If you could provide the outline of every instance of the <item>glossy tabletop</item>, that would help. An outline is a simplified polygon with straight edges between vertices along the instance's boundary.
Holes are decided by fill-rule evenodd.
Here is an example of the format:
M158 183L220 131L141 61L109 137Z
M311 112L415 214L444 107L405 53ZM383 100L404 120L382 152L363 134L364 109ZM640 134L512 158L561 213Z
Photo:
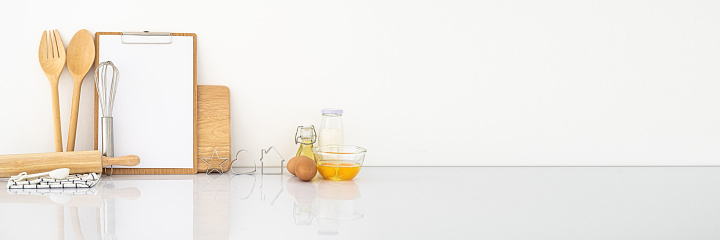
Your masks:
M310 182L303 182L288 174L282 175L126 175L104 176L101 183L90 189L67 189L59 193L48 193L0 191L0 239L716 239L720 238L720 168L707 167L398 167L364 167L355 180L338 182L325 180L318 176Z

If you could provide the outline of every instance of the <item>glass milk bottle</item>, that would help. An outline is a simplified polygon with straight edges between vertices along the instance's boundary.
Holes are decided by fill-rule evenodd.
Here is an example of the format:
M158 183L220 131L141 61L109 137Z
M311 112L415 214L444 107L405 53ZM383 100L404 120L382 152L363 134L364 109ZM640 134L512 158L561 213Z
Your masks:
M337 145L344 145L344 132L342 120L343 109L326 108L321 110L322 116L323 116L319 131L318 138L318 146Z

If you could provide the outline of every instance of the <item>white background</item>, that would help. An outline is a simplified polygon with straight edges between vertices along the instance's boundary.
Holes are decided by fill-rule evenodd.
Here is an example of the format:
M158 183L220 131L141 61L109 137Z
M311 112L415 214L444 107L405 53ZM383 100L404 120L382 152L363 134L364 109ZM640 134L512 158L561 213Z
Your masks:
M52 117L49 85L37 61L37 50L42 30L58 28L66 45L77 30L84 28L93 33L100 31L155 31L190 32L198 34L198 84L227 85L231 89L233 149L245 148L259 155L259 149L275 145L288 158L298 149L293 141L296 125L320 123L320 108L335 107L345 108L346 143L367 147L367 166L496 165L717 165L720 161L720 1L458 1L454 0L284 1L133 1L10 1L0 5L0 21L2 25L0 75L0 154L53 151ZM76 150L92 149L92 79L89 75L84 82ZM66 69L61 79L60 90L63 132L67 134L73 81ZM124 97L121 84L117 97Z

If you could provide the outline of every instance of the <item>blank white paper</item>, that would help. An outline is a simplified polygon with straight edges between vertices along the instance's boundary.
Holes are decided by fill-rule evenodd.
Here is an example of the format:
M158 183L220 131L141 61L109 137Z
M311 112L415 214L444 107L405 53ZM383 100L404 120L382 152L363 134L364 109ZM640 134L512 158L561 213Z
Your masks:
M194 123L193 118L194 111L193 102L194 77L193 64L193 36L172 36L172 44L122 44L120 35L100 35L99 40L99 61L112 61L119 71L119 77L113 113L115 156L138 155L142 161L135 168L193 168L194 161L193 148ZM102 143L101 130L103 126L99 126L99 147Z

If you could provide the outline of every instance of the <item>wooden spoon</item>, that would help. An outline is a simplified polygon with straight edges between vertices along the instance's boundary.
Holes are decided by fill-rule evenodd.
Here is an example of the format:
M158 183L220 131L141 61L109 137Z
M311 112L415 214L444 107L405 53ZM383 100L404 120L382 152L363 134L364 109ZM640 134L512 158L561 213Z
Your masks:
M95 47L93 38L89 31L82 29L73 36L67 48L67 65L73 79L74 83L71 116L69 127L67 147L67 151L74 151L76 135L81 86L85 76L93 64L95 59Z

